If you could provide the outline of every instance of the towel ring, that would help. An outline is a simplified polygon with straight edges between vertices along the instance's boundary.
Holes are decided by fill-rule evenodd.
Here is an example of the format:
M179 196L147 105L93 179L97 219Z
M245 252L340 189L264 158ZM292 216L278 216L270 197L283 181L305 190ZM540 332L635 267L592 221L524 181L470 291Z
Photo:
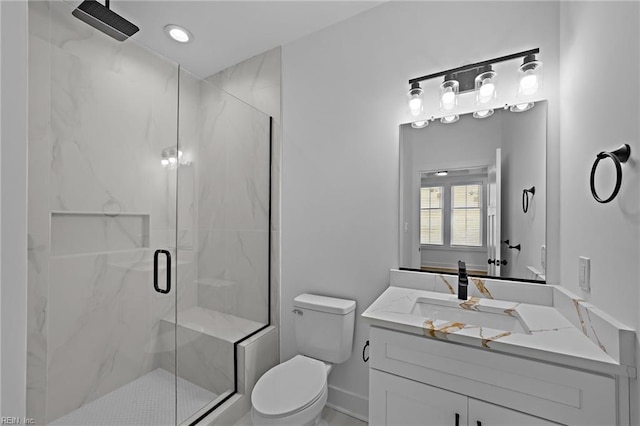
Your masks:
M613 152L609 152L603 151L599 153L592 167L590 177L590 185L591 193L595 200L600 203L608 203L616 197L620 189L622 181L622 172L621 163L625 163L630 157L630 145L625 144ZM616 185L611 195L605 199L600 198L595 189L595 174L599 162L606 158L611 158L616 168Z
M527 213L529 209L529 200L530 202L529 194L530 192L531 196L532 199L535 194L535 186L533 186L529 189L525 189L523 190L522 201L522 208L524 213Z

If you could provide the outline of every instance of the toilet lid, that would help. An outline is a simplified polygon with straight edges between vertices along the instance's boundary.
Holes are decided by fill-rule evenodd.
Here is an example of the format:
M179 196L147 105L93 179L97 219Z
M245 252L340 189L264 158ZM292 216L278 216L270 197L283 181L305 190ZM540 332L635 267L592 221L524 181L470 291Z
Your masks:
M251 400L253 408L266 417L280 417L289 415L308 407L320 397L326 385L327 374L325 364L320 361L299 355L271 369L260 378L253 389Z

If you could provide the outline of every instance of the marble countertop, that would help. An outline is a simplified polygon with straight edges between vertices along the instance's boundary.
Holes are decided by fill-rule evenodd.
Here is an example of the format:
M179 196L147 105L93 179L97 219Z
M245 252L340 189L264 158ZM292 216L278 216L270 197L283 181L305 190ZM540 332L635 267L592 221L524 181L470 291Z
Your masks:
M537 303L541 298L531 297L533 304L523 300L511 301L495 299L487 289L491 283L475 280L475 284L481 292L474 295L472 291L467 301L458 300L452 286L446 286L444 291L433 291L392 285L361 315L369 324L432 338L496 351L601 373L635 377L635 353L631 353L635 345L635 332L614 320L608 321L607 315L599 315L593 321L590 313L580 314L583 307L573 298L578 318L574 323L552 303ZM495 313L520 319L526 326L522 332L504 330L429 317L413 312L416 302L425 299L463 310ZM552 286L542 285L540 292L553 291ZM601 336L607 333L607 338L599 339L597 330ZM582 317L588 315L590 322L586 322ZM562 298L556 295L555 299L560 303ZM455 283L455 276L448 280ZM559 294L569 297L564 291ZM499 286L506 287L504 281ZM513 283L514 287L522 283Z

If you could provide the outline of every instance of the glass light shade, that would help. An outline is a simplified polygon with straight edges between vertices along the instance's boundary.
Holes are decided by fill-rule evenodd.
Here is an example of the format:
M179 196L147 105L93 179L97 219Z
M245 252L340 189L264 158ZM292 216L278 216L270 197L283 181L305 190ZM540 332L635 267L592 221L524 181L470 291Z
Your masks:
M519 67L519 77L520 81L519 85L518 96L530 96L536 93L542 86L542 62L538 61L530 61L523 64Z
M169 160L165 158L161 159L161 164L164 168L165 167L169 165Z
M494 114L494 110L492 109L485 109L487 110L482 110L474 112L473 115L474 118L482 119L485 118L492 116Z
M417 83L413 83L411 88L407 95L408 95L408 103L410 111L413 116L419 116L423 111L423 101L422 97L423 91Z
M440 119L441 123L446 124L450 124L458 121L459 119L459 115L451 115L449 116L445 116Z
M486 71L475 77L476 104L485 104L490 102L496 98L496 81L497 73L494 71Z
M511 112L522 112L527 111L533 108L535 104L532 102L528 103L525 103L513 105L509 108Z
M416 121L411 123L411 127L417 129L423 128L427 126L429 124L427 120L419 120L421 121Z
M443 111L451 111L455 109L458 104L459 82L456 80L445 80L440 86L440 109Z

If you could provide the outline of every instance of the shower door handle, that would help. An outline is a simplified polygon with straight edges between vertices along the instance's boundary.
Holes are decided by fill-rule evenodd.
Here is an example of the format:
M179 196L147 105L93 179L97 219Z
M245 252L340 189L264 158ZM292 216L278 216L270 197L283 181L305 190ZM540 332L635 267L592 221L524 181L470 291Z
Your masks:
M154 254L154 275L153 279L154 283L154 288L158 293L165 294L169 293L171 289L171 256L169 251L161 249L157 249ZM162 290L159 286L158 281L158 258L160 254L166 255L166 288Z

